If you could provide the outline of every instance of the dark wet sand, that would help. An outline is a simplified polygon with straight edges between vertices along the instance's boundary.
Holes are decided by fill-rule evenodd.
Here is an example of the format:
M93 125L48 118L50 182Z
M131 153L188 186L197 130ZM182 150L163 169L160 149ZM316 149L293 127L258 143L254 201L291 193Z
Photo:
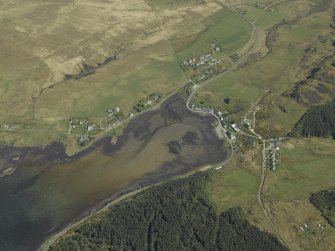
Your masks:
M212 117L192 114L187 110L183 99L175 95L165 102L159 110L147 112L135 118L128 124L123 133L118 139L116 144L112 144L109 137L97 141L94 145L75 155L70 157L66 155L63 145L54 143L46 147L18 148L7 146L0 146L0 172L10 167L17 168L13 174L0 178L0 250L35 250L49 235L62 229L66 224L86 215L91 208L99 208L121 195L145 186L158 183L165 180L187 172L199 166L220 162L224 160L226 156L223 142L219 140L210 125L213 121Z

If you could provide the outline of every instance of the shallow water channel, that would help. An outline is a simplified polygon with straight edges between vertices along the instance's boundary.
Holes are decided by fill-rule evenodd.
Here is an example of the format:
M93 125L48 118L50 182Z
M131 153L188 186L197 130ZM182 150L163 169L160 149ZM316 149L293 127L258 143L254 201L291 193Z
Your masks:
M55 143L45 147L19 148L8 146L0 146L0 170L15 169L13 173L0 178L0 250L36 250L46 237L54 232L58 231L68 223L85 214L91 209L123 194L147 185L156 183L189 171L202 165L220 162L224 160L226 156L225 149L222 141L218 139L210 124L214 122L213 118L190 113L185 106L185 100L175 95L165 102L158 110L147 112L135 118L128 124L123 133L118 139L116 144L111 144L111 138L103 138L87 149L71 157L67 156L63 145Z

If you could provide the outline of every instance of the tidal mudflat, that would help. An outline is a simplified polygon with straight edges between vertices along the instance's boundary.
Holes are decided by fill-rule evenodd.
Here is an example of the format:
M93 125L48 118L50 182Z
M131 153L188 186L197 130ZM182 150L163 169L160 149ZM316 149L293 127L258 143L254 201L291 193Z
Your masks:
M0 179L0 250L35 250L47 236L61 229L68 223L88 213L93 208L100 207L109 201L121 195L147 185L154 184L167 179L187 172L199 166L223 161L227 155L222 141L218 139L210 124L213 122L213 118L190 113L185 106L185 101L178 96L173 96L163 104L159 109L145 113L135 118L128 124L123 133L118 139L116 144L111 144L111 138L107 137L100 140L90 147L71 157L66 155L63 144L54 143L46 147L18 148L3 145L0 150L0 172L5 174Z

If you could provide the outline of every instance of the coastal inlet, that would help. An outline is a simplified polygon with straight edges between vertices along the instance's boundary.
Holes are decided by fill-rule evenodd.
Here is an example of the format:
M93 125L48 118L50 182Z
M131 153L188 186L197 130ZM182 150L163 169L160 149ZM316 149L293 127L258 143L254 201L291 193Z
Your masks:
M213 117L193 114L187 110L183 99L176 94L161 105L160 109L144 113L130 121L123 133L118 139L116 144L112 144L110 137L104 138L85 150L73 156L67 156L63 145L55 143L45 147L17 148L10 146L2 146L0 150L0 171L7 170L7 175L0 177L0 250L35 250L47 237L63 228L69 223L88 214L94 208L100 208L108 202L125 193L178 176L203 165L218 163L224 160L227 154L222 140L219 140L211 125L214 121Z

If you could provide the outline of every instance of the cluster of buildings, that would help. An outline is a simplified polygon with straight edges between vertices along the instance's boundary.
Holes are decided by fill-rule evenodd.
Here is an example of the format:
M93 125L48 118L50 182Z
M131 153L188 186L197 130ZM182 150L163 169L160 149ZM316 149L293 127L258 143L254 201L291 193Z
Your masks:
M86 124L85 132L89 133L89 132L93 131L96 127L96 125L94 124L88 124L87 126Z
M211 67L209 68L208 68L202 71L199 77L198 76L198 81L201 80L199 81L203 81L211 77L211 75L212 77L214 73L214 69L215 68Z
M241 132L241 131L237 124L232 124L230 125L231 127L236 133Z
M88 135L81 135L78 140L78 144L81 145L86 144L84 143L90 141L90 139Z
M107 108L106 112L108 116L112 116L117 113L120 112L120 108L118 106L109 110Z
M269 8L263 3L256 3L256 5L255 6L259 8L266 8L267 11L272 12L275 10L270 8Z
M207 107L200 108L195 106L196 105L192 104L191 107L192 110L200 112L209 113L214 113L214 109Z
M88 133L96 128L96 125L94 124L90 124L88 119L86 118L71 118L69 122L69 129L68 133L70 134L72 129L80 128L79 131L81 131L85 133L85 134L81 135L78 140L78 144L82 145L86 142L90 141L91 139L87 134Z
M237 138L236 137L234 133L232 132L227 131L227 133L226 133L228 138L233 142L235 142ZM235 132L237 133L241 132L241 131L237 124L230 124L230 128Z
M160 100L161 96L162 95L155 93L151 93L148 98L141 100L133 107L136 112L140 112L152 106ZM134 114L130 113L129 116L130 117L134 116Z
M8 130L15 130L19 128L19 125L15 124L4 124L3 127L4 128Z
M112 117L113 118L109 120L111 121L106 122L106 128L103 128L98 126L94 123L90 122L87 118L71 118L69 124L70 128L68 133L71 133L71 130L74 129L78 128L78 133L83 133L79 137L77 141L79 145L83 145L93 139L94 138L90 137L90 132L91 132L96 129L111 129L115 127L120 124L121 121L118 118L117 114L120 113L121 109L118 106L111 109L107 109L106 112L108 117Z
M231 132L225 129L226 131L225 132L227 136L232 142L236 142L236 138L237 139L234 133Z
M93 139L90 135L93 130L104 130L102 129L110 130L120 125L122 122L123 115L119 106L117 106L110 109L106 109L106 112L108 119L103 122L104 123L100 122L100 126L95 124L91 122L91 124L87 118L71 118L69 124L69 129L68 133L70 134L72 129L78 128L76 133L81 134L78 139L78 144L83 145ZM136 111L142 111L142 108L146 107L151 106L160 99L161 95L156 93L151 93L148 98L140 101L134 108ZM128 114L129 118L133 117L135 114L131 112ZM137 106L140 110L135 109Z
M308 229L308 225L305 223L301 225L298 227L302 232L303 232ZM322 224L318 223L317 226L318 229L323 230L325 228Z
M279 154L280 149L279 145L279 141L277 140L272 140L270 143L270 149L267 154L266 158L267 166L270 170L276 170L278 166Z
M218 118L219 118L220 122L224 128L225 124L224 123L224 115L220 109L216 109L218 110L215 110L215 113Z
M306 230L308 227L306 223L303 224L303 225L299 227L303 232L305 228Z
M106 124L107 129L111 129L119 125L122 121L120 120L120 116L122 116L121 111L121 109L117 106L109 110L106 110L107 115L108 117L112 117ZM130 117L131 117L135 114L130 113L129 116Z
M214 43L209 45L211 46L210 47L213 53L217 53L221 52L220 48Z
M255 6L260 8L264 8L267 6L263 3L256 3Z
M252 128L252 126L249 120L245 120L241 122L244 124L245 128L250 129Z
M243 16L244 15L247 13L247 10L242 9L238 8L236 8L235 11L239 14Z
M95 125L89 124L89 120L86 118L71 118L69 122L69 127L70 125L69 133L71 130L72 129L76 129L74 128L80 127L84 128L84 130L85 132L90 131L94 129Z
M216 58L209 54L206 54L199 57L196 57L189 59L183 61L183 65L185 66L189 66L193 68L194 70L200 67L201 66L205 65L207 63L213 63L217 62ZM215 50L216 50L217 47L219 49L218 47L215 46Z
M70 126L74 126L74 128L79 125L79 126L83 125L87 125L89 122L90 121L86 118L71 118L69 122Z
M218 118L221 125L219 128L218 123L218 122L214 123L213 126L215 129L220 139L223 139L224 135L224 134L230 139L232 143L236 142L237 139L234 133L228 130L228 128L224 121L224 117L225 115L218 109L219 110L215 110L207 108L206 110L202 109L202 111L206 111L207 110L216 115L217 119Z
M117 118L116 118L108 122L107 123L107 129L112 129L116 127L121 124L121 120L120 120Z
M226 135L233 143L236 142L237 138L235 134L233 132L229 131L227 125L225 123L224 118L227 114L226 112L224 115L222 111L218 109L219 110L215 110L215 114L219 119L224 131L224 132ZM240 130L236 124L231 124L230 127L231 128L236 132L240 132Z

